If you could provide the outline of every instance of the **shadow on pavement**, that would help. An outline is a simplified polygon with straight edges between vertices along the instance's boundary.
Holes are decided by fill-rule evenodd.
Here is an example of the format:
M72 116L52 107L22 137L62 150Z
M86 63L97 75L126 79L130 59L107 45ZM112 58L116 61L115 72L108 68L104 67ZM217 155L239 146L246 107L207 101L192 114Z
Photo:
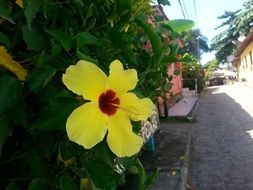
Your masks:
M192 186L198 190L226 190L253 189L253 140L253 118L244 108L231 97L236 96L240 98L239 94L244 92L229 91L225 92L216 89L206 89L200 100L199 108L197 113L198 121L192 125L192 140L190 157L189 180L192 184ZM249 100L244 100L244 106L253 107L253 105Z

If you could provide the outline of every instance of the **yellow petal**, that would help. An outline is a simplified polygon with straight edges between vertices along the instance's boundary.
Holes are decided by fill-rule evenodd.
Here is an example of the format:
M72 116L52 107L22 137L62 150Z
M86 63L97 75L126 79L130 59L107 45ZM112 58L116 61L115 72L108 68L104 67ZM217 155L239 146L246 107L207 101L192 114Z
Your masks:
M23 8L23 0L16 0L16 5L17 3L19 7Z
M134 121L138 121L143 120L144 122L148 118L152 111L153 105L152 101L148 98L139 99L134 93L127 93L125 94L124 94L119 97L120 101L120 110L121 110L125 113L127 117Z
M107 142L112 152L119 157L131 156L139 152L143 143L143 142L142 138L132 132L132 127L129 119L125 117L123 113L119 112L113 116L109 117L108 122L108 129Z
M12 57L10 56L5 48L6 47L0 46L0 66L8 70L16 75L18 79L24 81L27 75L27 73L26 71L19 63L12 59Z
M67 132L67 134L70 140L75 142L80 145L84 146L87 149L91 148L101 141L102 141L107 131L106 124L106 117L101 112L96 104L90 102L84 104L73 111L67 120L66 128Z
M62 78L63 82L69 90L70 90L75 93L84 97L84 99L91 100L95 100L97 101L100 94L105 91L106 87L107 76L105 75L103 71L94 64L86 61L81 60L75 65L69 66L66 71Z
M132 69L124 70L122 63L118 60L114 60L111 64L110 67L110 71L109 80L110 88L117 92L118 95L125 93L130 90L134 89L138 81L137 74L136 70Z

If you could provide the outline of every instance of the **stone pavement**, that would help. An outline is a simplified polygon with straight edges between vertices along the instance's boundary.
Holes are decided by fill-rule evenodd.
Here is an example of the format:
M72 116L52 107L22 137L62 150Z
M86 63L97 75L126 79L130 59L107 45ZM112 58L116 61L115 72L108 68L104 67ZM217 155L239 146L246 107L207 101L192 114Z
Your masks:
M158 176L155 184L148 189L151 190L184 190L186 189L188 169L189 150L191 138L191 124L189 121L185 122L185 120L180 120L180 122L166 118L167 119L161 119L159 131L155 133L154 139L156 147L154 152L145 152L143 156L142 162L147 171L151 172L157 170L158 172ZM188 97L179 101L179 102L174 105L174 109L169 113L174 113L175 118L185 118L193 117L194 112L192 111L196 108L198 96Z
M239 84L219 86L207 88L201 96L197 113L198 122L194 123L192 127L192 138L188 177L189 181L194 188L198 190L253 190L253 134L253 90L239 83Z

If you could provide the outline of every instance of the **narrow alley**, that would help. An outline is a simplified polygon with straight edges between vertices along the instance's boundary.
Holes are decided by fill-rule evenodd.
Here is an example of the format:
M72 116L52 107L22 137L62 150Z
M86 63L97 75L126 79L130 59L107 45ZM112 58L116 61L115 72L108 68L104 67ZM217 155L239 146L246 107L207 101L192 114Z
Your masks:
M204 90L201 96L197 113L197 121L192 126L192 139L190 153L190 157L188 181L194 189L199 190L253 190L253 115L253 89L252 89L241 84L236 84L234 85L229 85L212 87Z

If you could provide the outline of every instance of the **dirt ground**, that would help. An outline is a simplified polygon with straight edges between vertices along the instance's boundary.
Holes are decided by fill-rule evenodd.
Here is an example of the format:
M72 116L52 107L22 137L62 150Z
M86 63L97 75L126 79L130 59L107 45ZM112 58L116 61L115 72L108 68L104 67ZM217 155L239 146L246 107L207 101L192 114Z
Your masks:
M232 85L227 85L216 87L211 87L205 90L202 94L199 101L199 106L196 117L198 121L192 124L192 139L190 153L190 158L188 180L192 187L197 190L253 190L253 90L240 84L236 84Z

